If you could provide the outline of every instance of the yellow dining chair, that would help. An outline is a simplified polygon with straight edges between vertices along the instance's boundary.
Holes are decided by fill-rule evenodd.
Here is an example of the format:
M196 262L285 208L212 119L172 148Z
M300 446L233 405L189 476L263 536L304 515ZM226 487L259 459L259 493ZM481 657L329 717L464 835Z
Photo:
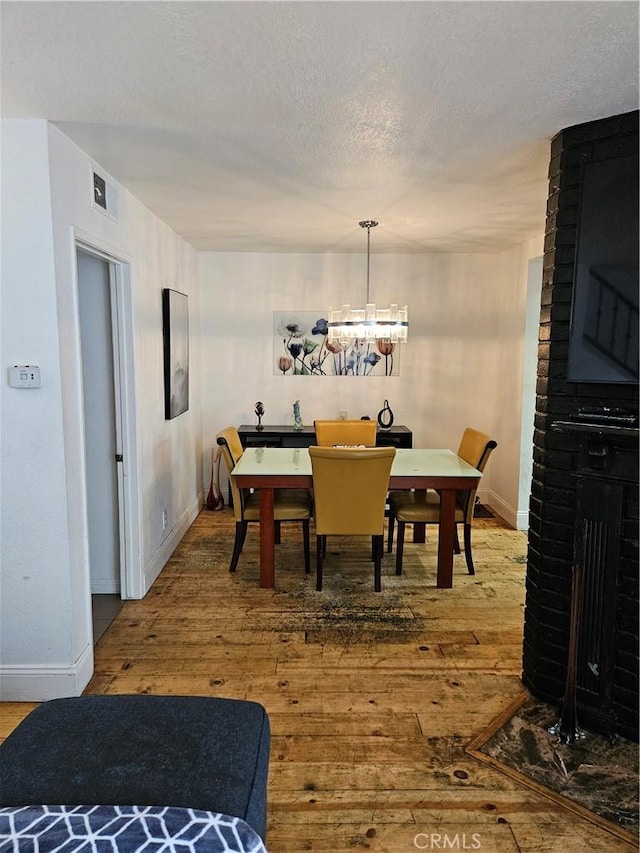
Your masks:
M216 437L217 444L221 447L222 455L228 473L235 519L235 536L234 547L229 570L235 572L245 540L249 522L259 522L260 510L259 492L239 488L231 474L244 451L236 427L227 427L219 432ZM276 489L274 495L274 519L277 530L277 541L279 541L279 525L283 522L301 522L303 535L305 573L310 574L310 520L312 513L312 499L309 491L305 489Z
M326 553L326 536L331 535L372 536L372 557L374 564L374 587L376 592L381 590L381 565L383 554L385 505L391 468L396 451L393 447L375 448L355 448L310 446L309 451L312 466L317 558L317 575L316 590L321 591L323 578L323 560Z
M440 515L440 498L437 492L430 490L425 492L419 491L392 490L389 495L389 518L387 550L391 552L393 545L394 522L398 521L398 536L396 554L396 574L401 575L404 545L405 525L414 523L438 524ZM458 492L456 496L455 521L455 554L460 553L457 525L463 523L464 548L467 568L470 575L476 574L472 558L471 535L477 488ZM472 428L465 428L457 453L464 460L482 472L485 468L492 452L498 444L486 434Z
M356 446L361 445L372 447L376 446L377 426L376 421L370 420L314 420L316 442L317 446Z

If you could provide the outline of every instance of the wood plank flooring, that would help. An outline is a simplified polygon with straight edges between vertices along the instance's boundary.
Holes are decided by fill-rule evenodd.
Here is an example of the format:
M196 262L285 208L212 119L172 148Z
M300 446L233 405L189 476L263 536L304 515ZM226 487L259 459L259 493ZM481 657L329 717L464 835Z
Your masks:
M267 707L272 727L267 847L270 853L351 853L355 850L402 853L419 850L479 850L483 853L560 853L589 851L616 853L636 848L467 754L464 747L523 691L520 682L526 541L524 534L510 529L499 519L476 520L473 535L476 576L468 576L463 556L455 557L453 590L435 589L436 530L429 529L426 546L406 542L404 575L395 577L393 556L385 555L381 594L373 592L373 573L366 540L329 540L323 592L316 593L314 577L304 575L301 536L296 526L283 527L282 544L276 547L276 590L261 590L258 585L258 530L252 526L235 576L227 572L234 534L231 512L202 512L143 601L127 601L95 648L95 673L86 693L198 694L253 699ZM0 704L0 737L5 737L34 704Z

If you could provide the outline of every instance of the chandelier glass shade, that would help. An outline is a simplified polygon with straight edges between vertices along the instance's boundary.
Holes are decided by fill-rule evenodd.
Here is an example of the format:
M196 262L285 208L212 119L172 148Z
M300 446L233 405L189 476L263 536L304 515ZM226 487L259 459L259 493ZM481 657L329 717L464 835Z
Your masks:
M353 339L374 340L384 340L393 343L403 343L407 341L408 333L408 309L406 305L391 304L388 308L378 308L369 298L370 246L370 230L378 225L377 221L367 220L359 222L360 226L367 229L367 300L364 308L352 308L350 304L344 304L338 309L330 308L328 318L328 341L345 341Z
M345 340L355 338L369 340L385 339L395 343L402 343L407 341L408 333L408 311L407 306L400 307L396 304L392 304L387 308L378 308L372 303L367 303L364 309L356 309L347 304L336 310L330 309L328 323L328 340Z

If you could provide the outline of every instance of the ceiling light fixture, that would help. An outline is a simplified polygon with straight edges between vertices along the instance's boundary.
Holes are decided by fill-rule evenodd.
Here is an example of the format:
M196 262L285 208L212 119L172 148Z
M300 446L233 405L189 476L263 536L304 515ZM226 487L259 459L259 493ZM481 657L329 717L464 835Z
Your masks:
M328 336L329 341L343 341L352 339L379 340L388 340L394 343L406 343L408 334L408 310L406 305L401 307L392 303L389 308L376 308L375 303L370 302L370 230L378 225L378 221L366 220L359 222L360 227L367 229L367 278L366 303L364 309L354 309L348 304L344 304L340 310L329 309Z

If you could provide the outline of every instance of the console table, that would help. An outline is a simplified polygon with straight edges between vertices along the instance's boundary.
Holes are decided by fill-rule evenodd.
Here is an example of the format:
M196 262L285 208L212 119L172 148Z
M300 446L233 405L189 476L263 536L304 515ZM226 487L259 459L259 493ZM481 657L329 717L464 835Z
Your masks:
M301 430L295 430L293 426L278 425L270 426L264 426L262 430L250 425L241 425L238 430L243 447L283 447L287 448L308 447L315 443L315 432L313 426L306 426ZM392 446L398 448L412 448L412 432L405 426L399 425L386 429L378 428L376 442L376 446Z

